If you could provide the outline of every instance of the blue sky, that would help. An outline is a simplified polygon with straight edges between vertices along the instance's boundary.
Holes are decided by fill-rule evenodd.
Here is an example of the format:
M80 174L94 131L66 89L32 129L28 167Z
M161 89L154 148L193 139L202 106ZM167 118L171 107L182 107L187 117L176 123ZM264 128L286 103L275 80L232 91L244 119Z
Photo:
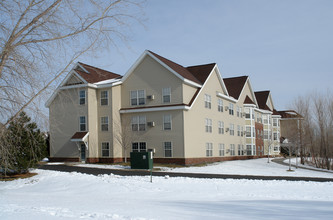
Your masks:
M211 0L204 1L200 0L148 0L143 9L146 18L145 27L139 25L133 26L127 46L121 43L116 49L101 52L99 56L91 57L82 57L80 61L123 75L143 52L148 49L184 66L195 65L216 62L223 78L249 74L254 91L271 90L275 106L279 110L287 109L295 98L316 91L325 93L329 87L333 85L333 1L329 0Z

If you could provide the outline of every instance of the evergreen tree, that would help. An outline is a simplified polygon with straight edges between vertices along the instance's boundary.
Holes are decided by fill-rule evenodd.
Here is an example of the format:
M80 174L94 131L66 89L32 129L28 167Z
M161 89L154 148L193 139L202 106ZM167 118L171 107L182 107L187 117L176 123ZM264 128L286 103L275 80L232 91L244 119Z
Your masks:
M25 112L22 112L19 117L15 119L11 122L6 130L5 140L4 140L7 145L11 146L9 152L8 152L10 156L7 162L7 168L16 173L23 173L28 172L28 169L36 166L38 162L46 155L46 142L42 132L37 127L36 123L31 122L31 118L27 116Z

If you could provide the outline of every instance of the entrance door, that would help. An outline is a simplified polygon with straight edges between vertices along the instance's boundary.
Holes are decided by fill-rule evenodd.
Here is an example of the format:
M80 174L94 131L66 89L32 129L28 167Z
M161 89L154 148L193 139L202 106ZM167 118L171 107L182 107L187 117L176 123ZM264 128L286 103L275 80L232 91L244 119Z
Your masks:
M81 161L84 162L86 158L86 147L84 143L82 143L81 146Z

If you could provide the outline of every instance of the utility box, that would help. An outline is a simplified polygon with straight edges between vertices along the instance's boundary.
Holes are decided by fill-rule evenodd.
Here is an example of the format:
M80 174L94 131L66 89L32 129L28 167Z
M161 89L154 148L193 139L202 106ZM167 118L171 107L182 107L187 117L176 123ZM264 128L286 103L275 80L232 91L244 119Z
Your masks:
M146 170L154 168L153 167L153 152L151 151L147 152L131 152L130 155L131 169L146 169Z

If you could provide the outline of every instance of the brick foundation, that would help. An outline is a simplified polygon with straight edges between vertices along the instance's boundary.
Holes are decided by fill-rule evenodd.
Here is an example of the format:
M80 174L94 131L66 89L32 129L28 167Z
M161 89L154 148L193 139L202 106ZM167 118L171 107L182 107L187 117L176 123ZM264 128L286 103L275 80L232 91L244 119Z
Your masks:
M153 159L154 163L170 164L187 165L192 165L206 163L218 162L236 160L243 160L252 159L263 158L267 158L267 154L263 156L240 156L218 157L213 157L191 158L155 158ZM117 163L124 162L124 158L87 158L85 163ZM79 158L62 158L54 157L49 159L50 162L80 162ZM130 158L127 158L127 161L130 162ZM272 155L269 156L272 157Z
M78 162L80 161L79 158L72 158L56 157L50 157L49 160L49 162Z

